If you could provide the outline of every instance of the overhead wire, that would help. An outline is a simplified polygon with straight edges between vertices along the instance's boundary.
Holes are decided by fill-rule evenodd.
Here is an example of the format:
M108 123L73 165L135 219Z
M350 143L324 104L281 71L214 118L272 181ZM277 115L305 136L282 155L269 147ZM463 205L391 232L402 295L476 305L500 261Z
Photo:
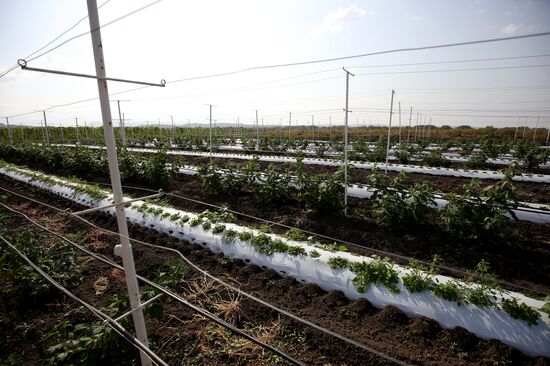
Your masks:
M88 18L88 15L86 15L75 23L75 24L66 30L42 47L26 56L25 59L27 59L33 56L56 41L69 32L75 28L83 21ZM6 75L20 66L17 63L9 69L1 73L0 74L0 78ZM112 0L106 0L105 2L98 6L98 9L102 8L105 5L111 1Z
M86 308L107 325L140 351L146 354L154 363L159 365L168 366L168 364L146 346L112 318L98 309L91 305L74 294L50 276L36 264L32 262L29 258L10 242L0 233L0 238L4 243L33 269L47 281L57 289L67 296ZM0 203L0 204L6 208L6 205Z

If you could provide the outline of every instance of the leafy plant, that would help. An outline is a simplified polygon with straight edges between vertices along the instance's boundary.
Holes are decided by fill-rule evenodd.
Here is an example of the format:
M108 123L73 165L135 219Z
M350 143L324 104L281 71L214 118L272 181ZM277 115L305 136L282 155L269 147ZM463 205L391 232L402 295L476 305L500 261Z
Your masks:
M464 187L465 191L461 196L451 193L445 196L448 200L448 204L440 211L444 229L453 234L460 237L472 239L476 239L482 237L494 237L501 234L501 230L505 223L508 219L506 215L516 218L513 209L519 205L516 199L516 189L512 183L513 171L509 169L502 180L492 185L485 187L482 191L478 180L474 179Z
M341 257L331 257L328 262L329 266L334 269L343 268L347 268L351 265L349 261L349 260L346 259Z
M426 223L428 215L432 210L429 206L435 204L433 197L433 190L425 184L417 184L408 190L404 187L405 175L402 171L395 179L390 180L375 168L369 178L374 191L371 198L372 204L372 210L366 215L362 217L372 217L377 224L385 228L390 228L396 230L410 229L414 225L420 225Z
M534 309L524 303L519 303L516 298L510 299L502 299L502 306L503 310L510 314L513 318L522 320L526 321L530 325L537 325L540 314Z
M433 287L433 291L435 295L449 301L453 301L459 303L465 299L465 294L464 296L463 288L460 283L453 279L452 279L442 283L436 280L436 284Z
M351 270L356 274L352 281L357 288L358 292L362 293L367 292L372 283L383 285L391 291L397 293L399 292L398 284L399 280L398 274L394 267L393 263L386 259L381 258L377 258L370 262L353 263L351 266Z
M414 259L408 264L409 273L405 275L402 279L404 284L412 293L424 291L432 288L434 284L433 278L438 272L438 264L441 258L437 255L434 255L431 262L429 266L425 265Z

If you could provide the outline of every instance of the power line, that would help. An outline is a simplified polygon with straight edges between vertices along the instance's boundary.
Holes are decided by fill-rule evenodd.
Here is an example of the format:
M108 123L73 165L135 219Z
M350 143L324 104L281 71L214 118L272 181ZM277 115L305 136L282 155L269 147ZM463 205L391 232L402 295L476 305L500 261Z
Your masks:
M72 30L76 27L83 21L88 18L88 15L86 15L75 23L75 24L66 30L42 47L35 51L25 57L26 60L42 50L47 47ZM17 63L9 69L1 73L0 74L0 78L6 75L10 72L14 70L20 66ZM112 0L107 0L102 4L97 8L99 9L111 1Z
M550 57L550 54L543 54L541 55L515 56L509 57L489 58L457 60L436 61L432 62L409 63L395 64L389 64L369 65L351 66L348 68L364 68L387 67L409 66L424 65L442 64L457 63L482 62L488 61L507 60L533 58Z
M38 55L28 59L27 62L30 62L39 58L53 51L74 40L91 33L95 31L106 27L126 18L137 13L154 5L162 1L163 0L156 0L144 6L130 12L111 21L106 23L103 25L85 32L79 34L68 39L56 46ZM0 77L4 76L6 74L2 74Z
M368 57L377 55L424 50L445 48L469 45L481 44L505 41L511 40L537 37L550 35L550 32L543 32L541 33L534 33L530 34L498 38L453 43L441 44L437 45L402 48L366 53L355 55L332 58L314 60L291 63L258 66L250 67L228 72L179 79L171 81L167 81L167 83L174 83L202 79L232 75L254 70L276 68L321 63L345 60L350 59Z
M365 73L359 74L355 74L360 76L373 75L386 75L405 74L426 73L449 72L470 71L493 70L515 69L526 68L546 67L550 66L550 64L544 64L540 65L528 65L510 66L496 67L474 68L451 69L431 70L424 70L406 71L384 72Z

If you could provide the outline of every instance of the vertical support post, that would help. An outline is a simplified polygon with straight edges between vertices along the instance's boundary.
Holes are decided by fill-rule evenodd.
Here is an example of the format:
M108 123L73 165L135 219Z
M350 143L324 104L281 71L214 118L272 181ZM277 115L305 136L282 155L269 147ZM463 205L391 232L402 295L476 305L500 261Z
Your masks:
M540 113L537 118L536 125L534 132L533 139L533 143L536 139L536 136L539 123L540 115Z
M10 146L14 145L13 144L13 140L12 131L10 126L8 117L5 117L8 131L9 141Z
M46 140L45 132L43 126L43 120L41 120L40 123L40 128L42 133L43 141L43 146L45 147L47 145Z
M85 138L87 142L88 140L88 133L87 124L85 120L84 122L84 126Z
M548 129L546 141L546 144L544 145L548 146L550 138L550 125L549 123Z
M259 151L259 137L258 120L258 110L255 110L255 115L256 133L256 151Z
M209 146L210 162L212 165L212 106L210 103L209 108Z
M414 140L415 144L417 142L418 134L418 126L420 117L420 113L418 111L417 113L417 117L415 125L415 133Z
M402 132L401 127L401 109L400 102L398 102L399 118L399 144L401 147L401 130Z
M87 0L87 4L94 58L95 62L98 90L102 114L105 143L107 153L110 176L116 211L117 221L121 244L115 248L116 254L122 257L131 308L137 337L144 345L148 346L148 342L143 313L141 306L140 297L131 245L129 239L126 217L123 203L123 198L113 126L109 98L104 59L99 20L96 0ZM140 351L141 363L145 366L152 366L151 359L144 353Z
M46 145L49 145L49 135L47 123L45 110L43 110L44 124L44 131L45 141Z
M414 108L410 107L409 125L408 130L407 142L409 145L410 141L411 130L412 116L412 109Z
M516 127L514 137L514 141L513 139L514 144L516 143L517 135L518 135L518 131L520 123L520 121L521 117L518 117L518 121Z
M62 125L60 124L59 126L60 130L61 140L61 144L64 144L64 134Z
M385 174L387 174L389 155L389 151L390 145L391 139L390 141L391 133L391 128L393 109L393 102L395 91L393 90L392 89L391 98L390 114L388 130L387 145L386 153L385 170Z
M347 201L348 201L347 197L348 181L348 130L349 96L349 75L355 76L344 68L343 69L346 73L346 89L345 110L344 108L345 114L344 141L344 213L347 217L347 210L348 206Z
M175 123L174 125L173 115L170 115L172 127L172 144L174 144L176 136Z
M332 145L332 118L333 117L329 116L329 145Z
M289 126L288 137L290 141L291 138L291 112L289 112Z
M78 119L79 118L75 117L76 133L76 139L77 137L76 143L79 144L80 144L80 137L79 132Z
M125 130L124 121L121 113L120 104L120 100L117 100L118 111L119 117L120 135L123 147L124 146L126 146L126 141Z
M523 131L522 136L522 140L525 139L525 136L527 125L528 116L526 116L525 119Z

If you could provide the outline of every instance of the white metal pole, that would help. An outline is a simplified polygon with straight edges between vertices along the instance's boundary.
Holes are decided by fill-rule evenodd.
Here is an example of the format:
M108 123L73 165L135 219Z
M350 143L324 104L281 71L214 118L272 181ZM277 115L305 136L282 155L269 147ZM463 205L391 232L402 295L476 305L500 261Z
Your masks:
M535 141L538 127L539 123L540 115L540 113L537 118L535 130L534 129L533 141Z
M344 68L343 68L346 73L346 89L345 112L345 117L344 140L344 213L347 217L347 208L348 204L347 203L348 169L348 116L349 110L348 106L349 96L349 75L355 76L352 74Z
M49 135L47 123L45 110L43 110L44 124L45 139L46 145L49 145Z
M546 144L545 144L547 147L550 139L550 125L549 123L548 129L546 141Z
M78 119L79 118L75 117L76 131L77 144L80 144L79 127L78 124Z
M396 91L392 90L391 97L390 115L389 122L388 130L387 145L386 153L385 170L385 174L387 174L389 155L390 142L391 130L392 117L393 109L393 100L395 92Z
M290 141L291 135L291 112L289 112L289 130L288 137Z
M407 142L408 143L410 143L411 128L412 118L412 109L414 108L410 107L409 125L408 131Z
M522 140L525 139L525 135L527 126L528 116L526 116L525 119L523 131L522 136Z
M9 144L12 145L13 145L13 140L12 131L10 126L8 117L5 117L8 131L9 140Z
M401 130L402 132L401 127L401 111L400 102L398 102L399 116L399 144L401 147Z
M121 244L115 248L115 254L121 256L123 262L130 303L133 311L132 315L137 337L146 347L148 342L143 312L140 306L141 304L131 244L130 244L123 199L114 134L107 82L105 79L106 75L99 20L96 0L87 0L88 13L91 32L91 37L95 62L98 90L101 107L105 142L114 201L117 205L116 209L117 221ZM141 363L145 366L153 365L150 359L145 353L140 351Z
M256 133L256 151L259 151L259 138L258 121L258 110L255 110L255 115Z
M332 118L333 117L329 116L329 143L331 146L332 142L332 131L331 127L332 123Z
M172 143L176 142L175 141L176 133L175 126L173 118L173 115L170 115L172 126L172 139L173 139Z
M210 103L209 108L209 146L210 160L211 165L212 163L212 106ZM202 142L202 137L201 140Z
M119 118L120 134L123 146L126 146L126 141L125 130L124 121L122 117L120 106L120 100L117 100L117 102Z

